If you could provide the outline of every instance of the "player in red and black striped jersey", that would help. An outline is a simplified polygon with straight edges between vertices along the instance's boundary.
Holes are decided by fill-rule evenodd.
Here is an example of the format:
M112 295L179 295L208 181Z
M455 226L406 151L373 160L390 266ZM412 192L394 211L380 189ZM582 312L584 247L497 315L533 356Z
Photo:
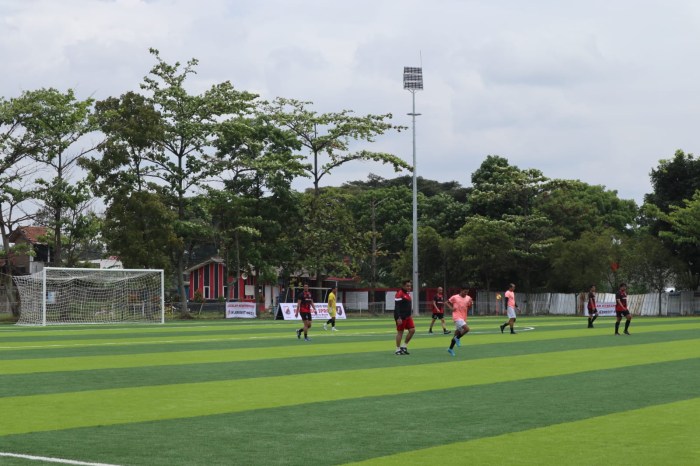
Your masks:
M408 355L407 345L415 332L415 327L412 316L412 299L410 293L412 289L412 284L410 280L406 280L399 291L395 294L395 303L394 316L396 323L397 334L396 335L396 355ZM405 330L408 331L403 345L401 344Z
M309 289L309 285L305 283L303 287L303 290L298 293L296 298L297 302L297 306L295 310L295 318L300 314L304 326L296 331L297 337L299 340L303 331L304 339L305 341L309 341L308 332L312 325L312 319L311 312L312 308L315 314L316 310L312 295Z
M627 297L626 284L621 282L618 292L616 294L616 306L615 310L616 314L615 335L619 335L619 327L623 315L626 319L624 330L624 334L630 335L628 330L631 322L632 317L628 309L627 301Z
M447 334L452 333L446 329L444 318L444 301L443 288L438 286L437 292L433 300L432 317L428 333L430 334L434 333L432 331L435 321L439 319L441 322L443 334Z
M597 307L596 302L596 285L591 285L588 295L587 309L588 313L588 328L593 328L593 322L597 319L598 315Z

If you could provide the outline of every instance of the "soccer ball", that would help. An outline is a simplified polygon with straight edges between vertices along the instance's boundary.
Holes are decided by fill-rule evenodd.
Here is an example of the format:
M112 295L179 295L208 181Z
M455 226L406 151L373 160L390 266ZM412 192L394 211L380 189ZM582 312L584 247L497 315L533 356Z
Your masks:
M502 298L501 294L496 294L496 300L500 300Z

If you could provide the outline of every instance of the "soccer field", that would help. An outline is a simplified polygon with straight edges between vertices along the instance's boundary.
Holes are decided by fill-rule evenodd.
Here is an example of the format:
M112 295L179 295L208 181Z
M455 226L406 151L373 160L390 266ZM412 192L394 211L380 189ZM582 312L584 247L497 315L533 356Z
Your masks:
M314 322L309 343L296 338L297 323L278 321L218 321L171 323L161 326L129 325L33 328L0 325L0 465L87 464L130 465L291 465L344 464L439 465L452 464L687 465L700 463L700 318L635 318L628 336L613 336L613 318L598 318L595 329L587 329L585 319L570 317L521 317L516 324L517 335L501 334L498 326L504 318L475 317L454 358L448 354L449 336L427 334L429 318L417 318L417 331L406 356L395 356L392 319L353 319L338 322L339 333L323 331L321 322Z

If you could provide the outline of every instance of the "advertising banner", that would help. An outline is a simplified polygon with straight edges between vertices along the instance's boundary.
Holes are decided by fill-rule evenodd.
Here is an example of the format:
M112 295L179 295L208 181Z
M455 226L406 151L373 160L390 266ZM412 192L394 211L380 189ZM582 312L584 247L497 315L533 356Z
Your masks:
M596 303L597 308L599 316L615 316L615 310L616 302L602 302L600 303ZM588 311L586 308L586 315L588 315Z
M301 320L301 318L298 314L295 318L294 314L297 304L295 303L280 303L279 306L278 314L282 316L284 320ZM312 319L327 320L331 317L328 312L328 307L326 303L317 303L315 306L317 312L311 311ZM340 303L336 305L336 319L346 319L346 317L343 305Z
M226 318L256 318L256 304L251 302L226 302Z

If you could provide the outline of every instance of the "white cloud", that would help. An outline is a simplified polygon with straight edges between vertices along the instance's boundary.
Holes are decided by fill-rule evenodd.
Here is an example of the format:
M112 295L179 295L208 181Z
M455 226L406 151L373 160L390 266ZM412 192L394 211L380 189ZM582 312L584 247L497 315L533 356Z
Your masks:
M442 181L457 180L465 184L487 154L500 154L522 168L538 168L550 177L577 178L618 190L621 196L639 201L650 189L648 174L661 158L670 157L677 148L697 153L695 115L700 99L696 90L700 70L698 63L700 5L690 0L663 2L659 0L566 2L550 0L489 2L476 0L326 2L318 0L201 0L113 0L0 0L0 54L3 58L0 94L8 98L38 87L74 88L79 96L103 98L137 88L154 62L147 49L155 46L168 63L196 58L201 62L189 86L198 93L215 83L230 79L237 88L260 93L263 98L282 96L314 101L318 112L352 108L358 113L393 113L396 124L410 125L411 95L402 89L401 67L423 65L426 90L417 94L419 174ZM371 171L391 178L393 171L374 164L352 164L327 179L330 184L365 178ZM411 139L409 131L380 138L373 148L411 159Z

